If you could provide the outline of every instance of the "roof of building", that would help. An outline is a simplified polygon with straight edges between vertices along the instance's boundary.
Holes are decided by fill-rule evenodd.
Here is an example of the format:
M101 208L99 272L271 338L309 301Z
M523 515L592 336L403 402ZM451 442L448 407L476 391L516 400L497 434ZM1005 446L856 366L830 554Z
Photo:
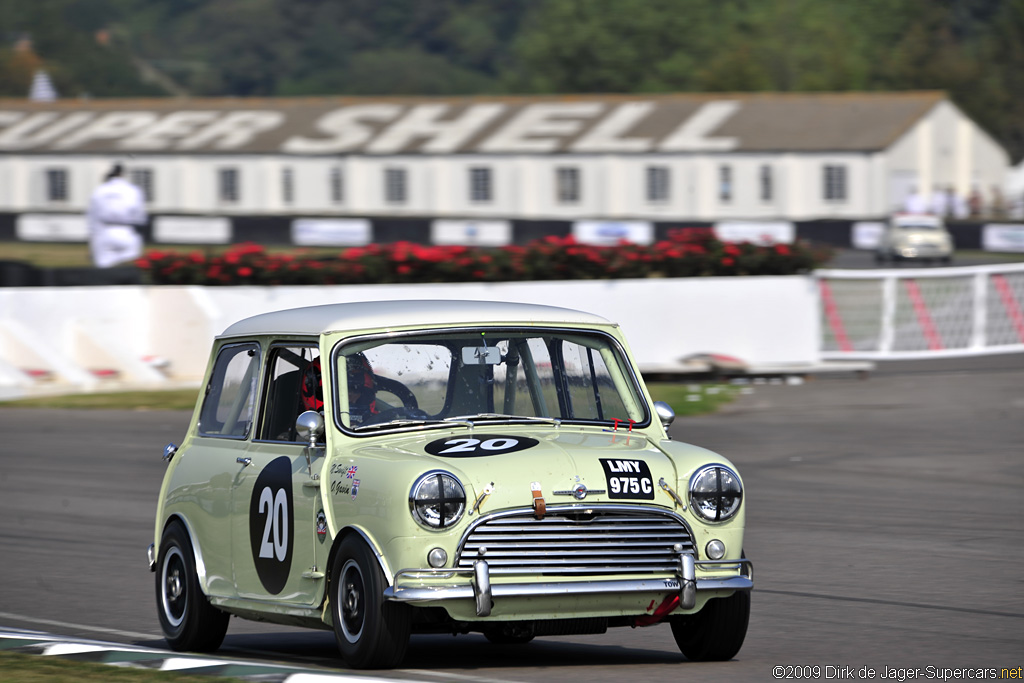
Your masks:
M264 335L294 335L313 336L331 332L377 328L392 329L423 326L464 326L496 324L611 324L604 317L560 307L518 303L481 301L441 300L390 300L332 304L290 309L256 315L231 324L219 337L228 337Z
M820 151L870 151L886 149L947 96L942 92L888 93L748 93L404 98L364 97L232 99L61 100L54 102L0 99L0 152L136 154L283 154L309 155L618 153Z

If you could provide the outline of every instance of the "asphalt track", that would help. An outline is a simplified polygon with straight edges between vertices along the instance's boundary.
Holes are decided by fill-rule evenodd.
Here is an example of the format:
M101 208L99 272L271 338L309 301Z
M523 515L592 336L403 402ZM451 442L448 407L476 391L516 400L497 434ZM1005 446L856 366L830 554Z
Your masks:
M820 667L781 670L792 677L837 678L849 666L847 680L916 675L920 678L950 677L943 669L1024 667L1024 354L999 358L883 365L865 380L846 376L813 379L800 386L760 385L720 415L677 420L673 436L723 452L739 466L747 487L748 523L746 552L756 563L752 618L745 646L733 662L689 663L678 653L667 626L612 630L602 636L539 639L525 646L493 646L478 636L414 636L404 668L377 676L450 681L613 681L687 678L693 680L772 680L775 667ZM155 499L164 467L159 455L167 441L179 441L189 416L179 412L101 412L5 409L0 410L0 627L34 629L69 636L162 648L145 548L151 540ZM285 628L234 619L220 656L256 658L296 665L342 667L329 632Z

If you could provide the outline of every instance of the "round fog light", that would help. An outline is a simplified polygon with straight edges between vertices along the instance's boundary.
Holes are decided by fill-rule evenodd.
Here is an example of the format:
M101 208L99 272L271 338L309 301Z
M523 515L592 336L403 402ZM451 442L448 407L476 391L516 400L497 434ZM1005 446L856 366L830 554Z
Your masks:
M723 558L725 554L725 544L719 540L716 539L709 542L706 547L706 553L709 558L713 560L719 560Z
M435 548L428 552L428 562L431 567L436 569L445 567L447 561L447 554L445 550L441 548Z

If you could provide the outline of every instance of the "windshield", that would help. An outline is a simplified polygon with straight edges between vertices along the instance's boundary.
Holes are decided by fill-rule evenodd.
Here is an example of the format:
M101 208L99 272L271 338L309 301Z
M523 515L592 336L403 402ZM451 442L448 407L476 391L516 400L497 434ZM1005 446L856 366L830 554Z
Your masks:
M616 423L644 423L648 415L629 367L617 344L610 337L598 333L545 330L503 330L495 329L381 338L346 344L334 353L335 376L346 380L335 383L337 418L341 426L359 431L432 423L523 420Z

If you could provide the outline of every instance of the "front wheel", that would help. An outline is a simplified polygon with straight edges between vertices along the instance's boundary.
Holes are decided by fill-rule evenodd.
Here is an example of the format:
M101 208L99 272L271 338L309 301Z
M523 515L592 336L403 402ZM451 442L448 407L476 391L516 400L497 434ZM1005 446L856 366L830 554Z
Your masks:
M225 636L228 625L229 615L211 606L200 588L191 541L183 526L176 521L169 524L161 539L156 576L156 596L159 620L166 640L173 651L186 651L210 652L218 649Z
M681 615L671 619L672 633L680 650L690 661L723 661L732 659L740 650L744 641L748 625L750 609L750 592L737 592L726 598L717 598L709 600L701 611L695 614Z
M345 661L354 668L393 668L401 662L407 648L411 626L411 616L408 606L384 600L385 579L381 568L367 545L356 536L347 536L340 545L331 571L330 598L336 642Z

